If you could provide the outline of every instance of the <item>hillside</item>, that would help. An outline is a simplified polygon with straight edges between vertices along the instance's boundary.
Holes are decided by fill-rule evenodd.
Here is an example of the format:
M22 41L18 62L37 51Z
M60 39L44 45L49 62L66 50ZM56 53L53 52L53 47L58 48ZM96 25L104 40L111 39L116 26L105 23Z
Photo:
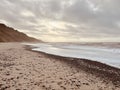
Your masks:
M39 41L40 43L40 40L38 40L34 38L30 37L23 33L13 29L14 28L12 28L0 23L0 42L38 42Z

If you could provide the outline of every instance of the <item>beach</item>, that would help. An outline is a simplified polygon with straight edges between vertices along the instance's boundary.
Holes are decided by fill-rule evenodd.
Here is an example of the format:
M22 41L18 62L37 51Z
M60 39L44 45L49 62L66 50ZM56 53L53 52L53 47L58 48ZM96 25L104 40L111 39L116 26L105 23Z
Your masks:
M57 56L47 54L40 52L31 51L31 48L22 44L18 43L0 43L0 90L119 90L120 88L120 69L109 66L95 61L91 61L87 60L72 58L68 58Z

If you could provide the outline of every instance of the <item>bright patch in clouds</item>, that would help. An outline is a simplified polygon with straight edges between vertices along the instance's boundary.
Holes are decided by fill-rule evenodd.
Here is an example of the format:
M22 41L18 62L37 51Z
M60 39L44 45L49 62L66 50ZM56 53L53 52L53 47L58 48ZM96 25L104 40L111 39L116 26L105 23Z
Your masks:
M21 13L22 16L29 17L34 17L34 15L31 11L25 10L24 9Z
M59 28L60 29L66 29L65 24L66 23L58 21L46 20L41 20L40 19L39 24L44 26L49 29Z
M87 42L92 41L112 41L120 41L120 4L119 6L120 0L1 0L0 7L0 23L4 23L29 35L43 40L46 41L52 41L56 42L69 41L79 42L83 41Z

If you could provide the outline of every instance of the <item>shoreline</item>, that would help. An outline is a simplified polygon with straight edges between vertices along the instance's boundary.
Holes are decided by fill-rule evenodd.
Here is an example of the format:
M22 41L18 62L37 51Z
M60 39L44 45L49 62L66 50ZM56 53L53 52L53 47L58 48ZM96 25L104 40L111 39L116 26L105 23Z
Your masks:
M46 52L45 53L54 55L64 57L76 58L85 59L93 61L95 61L106 64L107 65L117 68L119 68L120 70L120 63L119 65L120 61L119 62L120 57L119 55L120 53L120 49L118 48L103 47L99 45L98 46L96 45L97 46L92 45L94 46L84 45L84 46L80 44L81 45L71 44L71 45L55 43L57 44L50 43L50 44L39 43L41 44L37 43L39 44L30 44L30 46L34 48L31 49L34 51ZM25 44L28 45L29 47L29 44ZM110 46L112 45L107 45Z
M111 66L97 61L87 60L89 59L75 58L67 57L55 55L50 54L38 51L34 51L30 49L32 49L32 47L25 45L28 47L24 47L27 49L25 50L29 50L33 52L38 52L36 53L42 54L49 58L53 58L54 59L59 60L72 65L73 67L74 65L76 69L80 69L84 71L89 74L91 74L101 79L103 79L103 80L105 83L112 82L115 87L120 87L120 69L116 67Z
M119 80L120 70L101 64L97 62L92 62L88 60L84 60L72 58L67 58L51 55L46 54L34 51L31 51L30 47L23 45L19 43L3 43L1 44L0 45L0 90L48 90L118 90L120 89L120 85Z

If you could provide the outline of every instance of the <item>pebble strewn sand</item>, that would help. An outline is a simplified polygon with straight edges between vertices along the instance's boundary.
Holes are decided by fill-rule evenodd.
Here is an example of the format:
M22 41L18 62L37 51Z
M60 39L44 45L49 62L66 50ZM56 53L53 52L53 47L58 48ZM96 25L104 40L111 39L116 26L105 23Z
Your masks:
M112 82L104 83L103 79L100 78L95 76L94 75L89 73L89 75L85 70L81 69L78 69L74 66L72 66L76 64L73 64L69 63L69 59L68 61L61 60L58 58L54 58L50 56L49 57L43 54L30 51L31 50L26 50L24 46L18 43L1 43L0 46L0 90L120 90L120 88L115 86L114 86Z

